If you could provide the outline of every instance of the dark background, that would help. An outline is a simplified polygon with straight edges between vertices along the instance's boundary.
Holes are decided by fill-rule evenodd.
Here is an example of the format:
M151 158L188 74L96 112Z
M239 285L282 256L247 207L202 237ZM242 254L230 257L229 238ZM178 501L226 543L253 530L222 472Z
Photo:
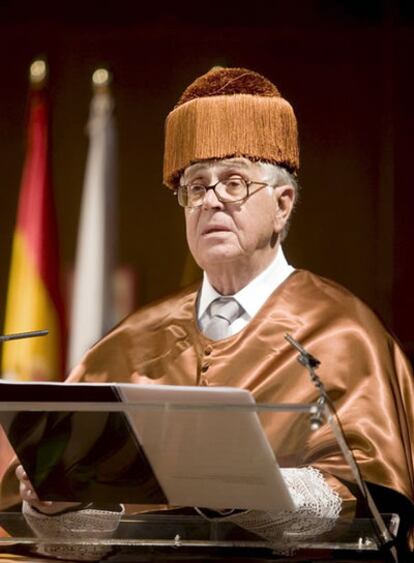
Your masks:
M50 70L50 91L53 113L53 167L63 263L68 269L74 258L79 208L87 148L85 130L91 94L90 77L97 65L107 64L114 74L113 92L116 100L119 137L119 263L131 265L139 278L139 304L167 294L179 286L186 258L182 213L169 191L162 186L163 122L186 85L215 64L249 67L271 78L295 109L300 129L302 198L284 249L291 263L314 271L342 283L370 304L382 317L412 357L414 350L414 336L411 326L414 315L412 246L414 241L412 167L414 121L413 104L414 3L410 1L338 0L312 0L241 4L217 2L170 5L167 10L154 3L140 6L138 2L20 2L0 0L0 248L0 321L3 321L11 246L23 159L28 67L35 56L46 55Z

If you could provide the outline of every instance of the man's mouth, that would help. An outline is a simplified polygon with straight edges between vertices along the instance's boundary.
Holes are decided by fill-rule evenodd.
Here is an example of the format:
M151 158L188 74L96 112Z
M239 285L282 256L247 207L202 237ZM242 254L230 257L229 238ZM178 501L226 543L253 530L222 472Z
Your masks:
M202 235L206 235L216 233L224 232L228 232L231 230L227 227L222 225L216 225L212 226L209 226L203 229Z

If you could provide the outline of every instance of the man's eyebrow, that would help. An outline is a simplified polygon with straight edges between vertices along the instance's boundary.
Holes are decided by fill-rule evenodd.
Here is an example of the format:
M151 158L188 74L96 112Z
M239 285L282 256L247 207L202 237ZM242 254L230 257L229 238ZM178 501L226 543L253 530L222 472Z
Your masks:
M187 169L183 175L182 174L181 180L187 181L190 180L193 182L196 180L202 180L207 172L208 171L203 164L199 163L201 164L195 164L194 167L195 168Z

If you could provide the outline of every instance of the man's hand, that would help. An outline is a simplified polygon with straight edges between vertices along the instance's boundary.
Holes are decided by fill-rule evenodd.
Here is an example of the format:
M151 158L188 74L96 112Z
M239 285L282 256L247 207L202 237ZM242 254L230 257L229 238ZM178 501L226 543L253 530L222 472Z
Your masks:
M51 515L61 513L61 512L81 506L81 503L44 501L40 501L32 486L22 465L19 465L16 469L15 474L19 481L19 490L22 500L28 503L37 510L45 514Z

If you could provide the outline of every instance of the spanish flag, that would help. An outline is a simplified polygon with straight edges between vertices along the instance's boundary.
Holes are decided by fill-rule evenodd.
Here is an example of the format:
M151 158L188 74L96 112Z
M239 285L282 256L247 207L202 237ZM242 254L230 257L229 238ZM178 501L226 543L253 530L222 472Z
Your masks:
M63 303L60 291L60 283L57 228L49 162L49 142L48 106L44 86L36 86L32 83L29 99L29 107L26 154L21 184L16 224L14 233L4 329L5 334L36 330L49 329L48 336L3 343L2 374L4 378L18 380L59 380L63 378L64 372L65 337Z

